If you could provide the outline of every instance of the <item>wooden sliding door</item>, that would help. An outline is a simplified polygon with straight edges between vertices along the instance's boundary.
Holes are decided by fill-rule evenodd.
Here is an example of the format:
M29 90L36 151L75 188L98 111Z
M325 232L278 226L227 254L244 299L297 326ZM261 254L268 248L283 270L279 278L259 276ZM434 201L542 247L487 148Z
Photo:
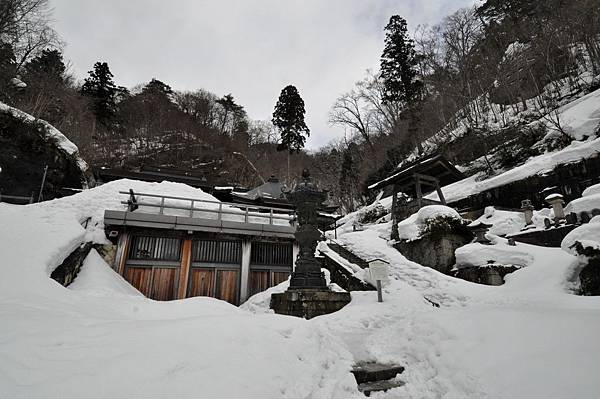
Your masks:
M241 241L227 240L194 240L192 248L192 261L187 296L208 296L223 300L235 305L239 304L240 271L241 265Z

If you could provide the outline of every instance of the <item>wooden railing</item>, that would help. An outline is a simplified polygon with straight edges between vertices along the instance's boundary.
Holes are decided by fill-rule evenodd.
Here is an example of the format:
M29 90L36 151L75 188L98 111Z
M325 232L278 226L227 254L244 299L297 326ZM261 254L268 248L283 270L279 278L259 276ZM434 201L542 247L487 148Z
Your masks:
M0 202L3 202L3 199L15 200L20 201L24 203L32 204L34 202L34 198L33 193L30 197L20 196L4 195L0 190Z
M128 210L132 212L142 207L156 208L158 215L166 215L165 211L171 210L178 211L186 216L195 217L199 213L203 213L216 216L209 219L223 220L224 215L230 215L239 220L232 220L246 223L275 224L274 221L281 220L293 224L295 220L295 212L289 209L214 201L202 199L152 194L135 192L131 190L128 192L121 191L118 193L129 195L129 200L120 202L128 206ZM148 197L158 199L158 201L147 201ZM269 223L257 222L256 219L267 221ZM177 201L176 204L168 203Z

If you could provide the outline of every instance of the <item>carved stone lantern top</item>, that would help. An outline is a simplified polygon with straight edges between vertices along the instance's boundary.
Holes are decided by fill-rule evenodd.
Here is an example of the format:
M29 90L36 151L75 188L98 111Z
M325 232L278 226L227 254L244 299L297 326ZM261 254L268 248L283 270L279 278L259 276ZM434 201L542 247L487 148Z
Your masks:
M317 208L323 203L327 197L327 192L320 190L312 180L308 169L304 169L302 173L302 181L295 186L292 190L284 193L286 197L297 209L298 217L300 225L316 225Z

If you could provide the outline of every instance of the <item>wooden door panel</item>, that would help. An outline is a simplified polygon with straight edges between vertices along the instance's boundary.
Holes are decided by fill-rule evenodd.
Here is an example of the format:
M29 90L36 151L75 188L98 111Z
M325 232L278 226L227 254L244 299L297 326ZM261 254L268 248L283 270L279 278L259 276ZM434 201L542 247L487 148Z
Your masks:
M137 289L145 296L148 297L151 293L152 271L152 267L130 267L129 265L126 269L126 275L125 277L128 282Z
M177 295L179 275L179 268L159 268L155 267L153 271L153 280L152 299L164 301L169 300L177 299Z
M213 269L192 268L190 274L190 285L187 297L200 296L207 296L214 297L215 286L214 281L214 277L215 273Z
M237 305L238 297L238 288L239 272L236 270L217 270L217 293L216 298L224 300L232 304Z
M251 296L255 294L263 291L269 288L269 271L264 270L251 270L249 278L249 292Z
M273 272L273 276L271 286L274 286L279 284L287 280L290 274L289 272Z

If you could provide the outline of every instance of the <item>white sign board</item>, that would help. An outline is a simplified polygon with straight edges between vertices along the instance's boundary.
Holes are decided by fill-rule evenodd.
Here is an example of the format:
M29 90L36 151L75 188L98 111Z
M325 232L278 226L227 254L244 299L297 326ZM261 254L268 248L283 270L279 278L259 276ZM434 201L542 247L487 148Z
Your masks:
M375 260L369 263L369 268L371 279L374 281L388 281L388 265L386 262L379 260Z

